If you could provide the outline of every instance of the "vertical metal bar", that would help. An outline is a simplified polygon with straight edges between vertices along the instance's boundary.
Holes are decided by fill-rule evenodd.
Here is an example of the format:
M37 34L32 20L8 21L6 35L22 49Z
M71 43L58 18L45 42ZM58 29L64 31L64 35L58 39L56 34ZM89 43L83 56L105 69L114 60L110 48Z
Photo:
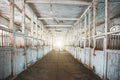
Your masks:
M79 38L80 36L79 41L79 46L81 50L81 44L80 46L81 42L81 22L79 20L79 29L80 27L79 32Z
M42 38L42 22L41 24L41 40Z
M79 47L79 22L77 26L78 27L77 30L77 47Z
M79 23L77 23L77 60L78 58L78 42L79 44L78 36L79 38L78 33L78 29Z
M33 13L31 11L32 16L31 14L31 35L33 38Z
M80 48L81 50L82 42L82 30L81 25L82 27L82 21L80 19Z
M33 29L33 12L31 10L31 32L32 40L31 38L32 43L31 45L33 48L33 32L34 34Z
M118 50L120 50L120 34L119 32L118 39Z
M12 77L15 76L15 70L14 61L14 57L16 49L16 43L15 30L16 30L14 24L14 0L10 0L10 29L14 30L13 31L12 36L13 44L13 48L11 54L11 75Z
M74 41L75 47L75 51L76 49L76 24L75 27L75 36L74 34L75 39Z
M43 25L41 23L41 39L43 39Z
M105 60L104 67L104 78L107 79L107 66L108 58L107 47L108 41L107 43L108 37L107 33L109 29L108 29L110 22L109 23L110 19L110 1L109 0L105 0L105 32L104 45L104 53L105 51L104 56L104 60L105 58L104 62Z
M2 49L4 45L3 44L3 29L2 32L2 36L1 34L2 38Z
M78 48L79 46L79 28L80 30L79 26L79 22L78 25Z
M113 43L114 45L113 40L114 39L110 39L114 37L110 34L109 38L108 38L111 44L109 47L109 48L113 49Z
M0 47L2 47L2 30L0 30L1 33L0 38Z
M3 29L3 49L5 46L4 38L5 36L5 31Z
M81 27L80 26L81 24L79 20L79 54L82 54L80 53L81 51L81 46L80 48L81 38ZM79 58L80 60L80 55Z
M38 38L38 23L37 18L35 22L36 24L35 28L37 28L35 30L36 34L36 38Z
M117 50L119 50L119 34L118 32L117 39Z
M38 21L36 17L36 37L37 39L36 40L37 44L36 42L37 52L37 61L39 57L38 56Z
M76 60L77 58L77 23L76 25L76 30L75 28L76 32L75 37L76 38L75 42L75 46L76 54Z
M3 56L3 60L1 61L3 61L2 68L2 73L3 71L2 75L2 79L4 79L4 54L5 56L4 52L2 58ZM2 49L3 47L3 29L2 31L2 35L1 33L2 41Z
M78 53L79 51L79 21L78 23Z
M79 61L79 54L78 56L79 52L79 21L77 24L77 58Z

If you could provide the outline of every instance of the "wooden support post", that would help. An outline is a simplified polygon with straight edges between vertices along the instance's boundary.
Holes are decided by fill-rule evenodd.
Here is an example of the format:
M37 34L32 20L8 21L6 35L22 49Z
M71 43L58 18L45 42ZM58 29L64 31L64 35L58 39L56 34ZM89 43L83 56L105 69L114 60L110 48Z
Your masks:
M37 46L38 44L38 22L37 17L35 21L36 24L35 29L36 36ZM37 48L37 61L39 59L38 54L38 45Z
M78 22L78 47L79 47L80 35L80 22Z
M82 26L82 21L80 19L80 48L81 50L82 40L82 31L81 24Z
M34 32L33 29L34 24L33 23L33 12L31 10L31 36L33 37ZM33 44L32 42L32 46L33 48ZM33 43L33 38L32 41Z
M88 22L89 32L89 36L90 38L91 34L91 9L90 7L88 17ZM90 39L91 40L89 37L89 47L90 47L90 41L91 43Z
M22 7L22 33L25 33L26 32L25 27L25 4L24 0L23 0L22 4L23 2Z
M31 45L32 51L31 49L31 54L33 54L33 50L34 40L34 35L33 37L34 33L33 28L34 25L33 20L34 16L32 11L30 11L31 13L31 26L30 24L31 30L31 38L32 36L31 41L32 41Z
M90 51L89 55L90 53L89 58L89 67L91 67L91 51L90 44L91 40L90 35L91 37L91 29L90 31L91 27L91 9L90 7L88 14L88 20L89 24L88 22L89 30L89 47Z
M25 0L23 0L22 5L22 33L24 33L25 35L23 36L24 42L24 52L25 62L24 66L25 64L25 69L27 69L27 57L26 44L26 36L25 36L26 34L25 19Z
M104 45L104 53L105 51L104 56L104 62L105 60L104 65L104 78L107 80L107 67L108 59L107 46L108 42L106 41L108 41L108 37L107 33L108 33L110 25L109 26L110 22L110 0L105 0L105 32Z
M14 58L15 53L16 49L16 43L15 30L16 30L14 24L14 0L10 0L10 27L13 31L12 35L13 43L13 48L11 54L11 75L12 77L15 76L15 71Z
M87 23L87 17L85 13L84 25L85 33L85 34L84 38L85 36L84 41L84 63L86 63L86 37L87 33L86 35L87 26L86 21Z
M79 22L77 25L77 47L79 47Z
M33 38L33 13L31 13L31 35Z
M97 0L94 0L93 5L93 30L94 36L96 35L96 8ZM96 42L96 38L94 37L93 40L94 38L93 43L94 41L93 45L94 47L93 46L94 52L93 54L95 55Z

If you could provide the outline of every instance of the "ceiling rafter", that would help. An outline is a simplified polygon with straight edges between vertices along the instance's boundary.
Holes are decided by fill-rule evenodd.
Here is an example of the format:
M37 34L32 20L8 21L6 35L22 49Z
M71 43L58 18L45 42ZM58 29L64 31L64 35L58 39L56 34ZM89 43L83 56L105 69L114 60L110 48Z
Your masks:
M56 24L58 25L44 25L47 27L72 27L74 25L62 25Z
M45 4L50 3L55 4L53 3L62 4L73 4L86 5L90 5L92 3L87 1L82 0L84 1L76 0L63 0L65 1L57 0L50 0L52 1L48 0L26 0L26 3L37 3L41 4L42 3L47 3Z
M80 20L77 18L56 18L59 20L74 20L72 21L76 20ZM40 20L53 20L55 18L37 18Z

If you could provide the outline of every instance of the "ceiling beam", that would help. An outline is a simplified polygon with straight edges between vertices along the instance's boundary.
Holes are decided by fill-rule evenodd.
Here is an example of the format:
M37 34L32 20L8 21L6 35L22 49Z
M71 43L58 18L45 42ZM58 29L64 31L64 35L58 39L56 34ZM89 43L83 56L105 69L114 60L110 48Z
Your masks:
M72 21L76 20L80 20L77 18L56 18L59 20L69 20L67 21L74 20ZM53 20L55 18L37 18L40 20Z
M70 27L45 27L48 29L68 29Z
M62 32L66 32L68 30L63 30L55 29L57 30L54 29L50 29L50 31Z
M73 4L86 5L90 5L92 3L87 1L82 0L84 1L76 0L61 0L63 1L59 0L50 0L52 1L48 0L26 0L26 3L37 3L41 4L42 3L47 3L45 4L50 3L55 4L53 3L62 4Z
M15 4L14 3L15 8L21 13L22 13L22 9L21 9ZM25 13L25 17L30 20L32 19L26 14Z
M22 13L22 9L19 8L19 5L18 7L15 3L14 6L20 13ZM5 3L9 5L10 3L10 1L8 0L4 0ZM25 13L25 17L29 19L30 20L31 20L29 16L26 14Z
M44 25L47 27L72 27L74 25Z

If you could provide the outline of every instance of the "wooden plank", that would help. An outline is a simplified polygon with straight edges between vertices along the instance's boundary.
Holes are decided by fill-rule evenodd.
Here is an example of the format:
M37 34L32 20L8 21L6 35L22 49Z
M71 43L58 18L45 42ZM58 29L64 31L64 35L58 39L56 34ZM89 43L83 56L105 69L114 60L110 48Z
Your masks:
M25 5L24 0L23 0L22 9L22 33L25 33L26 32L25 27Z
M93 24L93 33L95 37L96 34L96 10L97 0L94 0L93 7L93 21L94 19ZM94 44L93 42L94 53L92 54L95 54L96 40L94 36L93 38Z
M10 0L10 6L9 4L10 8L10 29L14 30L13 31L12 36L11 35L13 42L13 48L11 54L11 75L12 77L15 76L15 71L14 60L14 56L16 48L16 42L15 37L16 39L15 35L15 31L14 20L14 0Z
M85 15L84 18L85 16L84 21L84 25L85 33L84 46L84 63L86 63L86 32L87 28L86 30L87 26L87 23L86 25L87 19L87 15L85 13Z
M110 1L109 0L105 0L105 32L104 45L104 53L105 51L104 58L104 78L107 79L107 66L108 58L107 47L108 41L107 43L108 37L108 35L107 34L109 29L108 29L110 22Z
M91 16L91 7L88 12L88 21L89 33L89 37L91 36L91 28L90 30L91 26L91 19L92 21ZM89 53L90 54L89 57L89 67L91 67L91 59L92 59L91 55L91 51L90 46L91 38L89 38Z
M34 27L34 20L33 22L34 15L32 14L34 14L31 10L31 15L32 13L31 18L31 32L32 40L31 38L32 42L32 49L34 45L34 35L33 37L34 33L34 29L33 31Z
M88 22L89 32L89 36L90 38L91 34L91 29L90 31L91 25L91 7L88 12L88 20L89 24ZM90 41L91 43L90 39L91 40L89 37L89 47L90 47Z
M12 29L6 28L5 27L0 25L0 30L5 30L3 31L11 32L12 34L13 30ZM10 27L11 27L11 26L10 25Z
M26 43L26 36L24 36L27 35L26 32L25 19L25 0L23 0L22 3L22 33L26 34L25 35L23 36L24 42L24 50L25 62L24 61L25 68L23 69L27 69L27 56Z

